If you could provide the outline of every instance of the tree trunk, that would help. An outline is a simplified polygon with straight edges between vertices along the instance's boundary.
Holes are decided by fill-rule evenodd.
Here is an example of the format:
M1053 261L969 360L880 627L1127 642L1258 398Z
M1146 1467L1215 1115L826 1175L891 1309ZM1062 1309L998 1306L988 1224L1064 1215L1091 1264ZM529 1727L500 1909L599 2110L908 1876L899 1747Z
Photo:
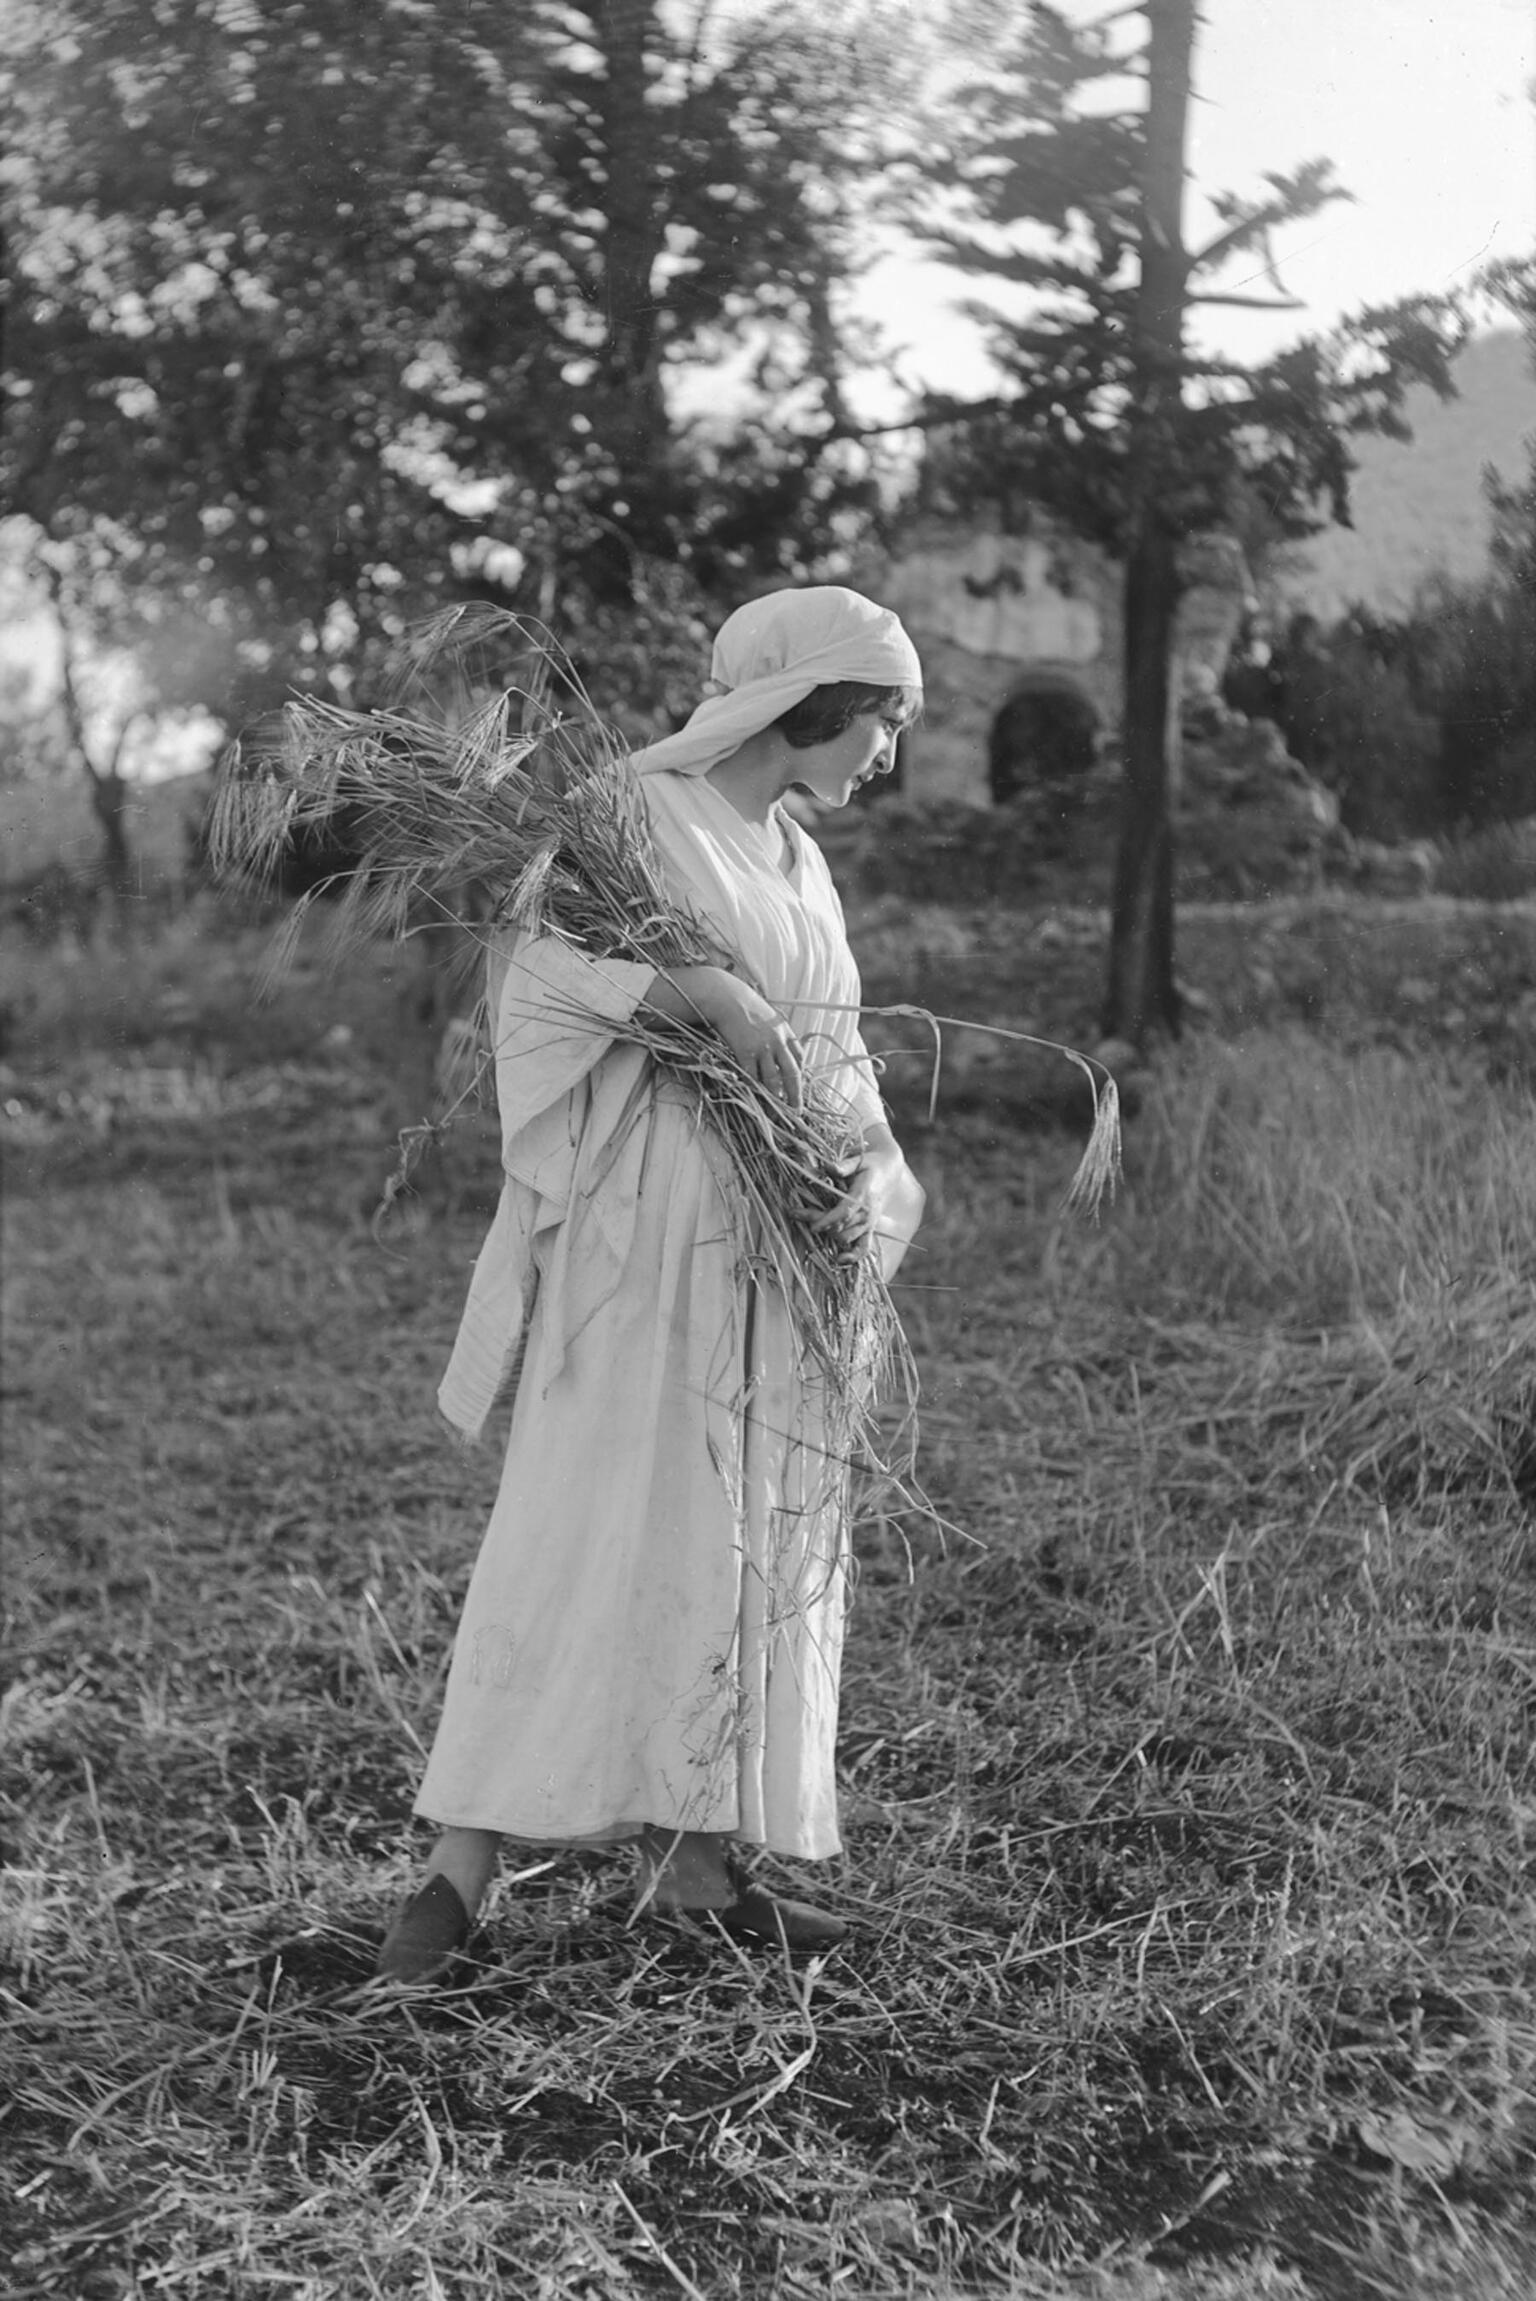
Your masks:
M1181 236L1187 119L1197 0L1145 0L1150 25L1148 102L1142 182L1140 273L1134 323L1134 402L1130 419L1130 532L1124 580L1124 774L1113 900L1110 964L1103 1023L1105 1034L1141 1049L1158 1034L1177 1034L1180 1018L1173 968L1173 868L1168 731L1171 664L1178 579L1176 499L1187 264Z
M1171 542L1151 528L1133 542L1124 578L1125 648L1125 734L1123 780L1113 897L1109 980L1103 1024L1105 1034L1141 1050L1159 1034L1177 1034L1180 1018L1173 968L1173 848L1168 789L1167 722L1175 560Z
M647 99L646 48L654 30L654 0L595 0L590 13L606 65L600 101L606 182L604 196L604 282L607 334L604 361L612 399L610 443L623 469L642 471L664 442L666 423L660 384L652 274L662 243L655 190L652 121Z
M120 774L100 772L86 759L91 803L103 836L103 876L119 918L125 924L131 917L131 900L134 890L134 865L127 834L128 784Z
M133 715L122 726L107 767L99 767L93 759L75 669L75 652L63 579L52 563L40 559L33 562L43 575L53 601L60 634L60 699L68 749L87 781L91 805L104 839L100 882L109 891L120 926L131 922L135 870L127 833L128 786L119 769Z

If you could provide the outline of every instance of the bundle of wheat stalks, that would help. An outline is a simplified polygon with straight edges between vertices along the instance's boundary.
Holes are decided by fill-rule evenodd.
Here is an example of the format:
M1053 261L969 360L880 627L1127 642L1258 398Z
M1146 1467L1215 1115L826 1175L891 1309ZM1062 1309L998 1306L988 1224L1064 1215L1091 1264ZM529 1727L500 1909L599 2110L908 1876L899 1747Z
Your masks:
M541 629L510 613L481 607L454 609L426 626L413 646L391 707L360 714L314 698L290 702L275 729L230 756L215 805L211 841L216 868L246 879L269 879L296 838L343 813L357 861L341 875L329 933L337 951L459 913L466 886L492 889L494 906L483 939L556 935L594 958L621 958L662 968L733 963L706 926L668 894L624 743L596 714L558 650ZM844 1251L824 1220L845 1194L857 1150L840 1100L812 1086L799 1110L789 1109L744 1071L710 1028L669 1021L641 1010L620 1028L591 1019L606 1035L641 1045L688 1090L700 1119L725 1145L741 1194L742 1235L789 1300L807 1358L861 1422L876 1374L904 1368L900 1330L874 1257ZM1113 1089L1096 1095L1097 1121L1075 1190L1092 1205L1113 1178L1117 1137ZM514 648L520 677L488 688L473 673L484 649ZM313 894L289 914L277 957L291 952Z

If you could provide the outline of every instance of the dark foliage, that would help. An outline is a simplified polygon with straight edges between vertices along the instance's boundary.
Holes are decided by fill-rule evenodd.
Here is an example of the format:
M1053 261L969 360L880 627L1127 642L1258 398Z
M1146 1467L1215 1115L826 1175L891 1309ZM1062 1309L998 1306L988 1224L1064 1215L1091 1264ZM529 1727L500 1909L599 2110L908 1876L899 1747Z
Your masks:
M1435 710L1411 664L1405 628L1358 610L1326 630L1309 614L1295 615L1260 676L1251 671L1232 682L1231 699L1243 708L1245 696L1280 728L1290 752L1336 794L1345 830L1368 839L1388 841L1427 834L1438 827L1437 764L1441 733Z
M1384 617L1358 606L1327 631L1308 616L1295 617L1267 666L1238 674L1228 698L1243 708L1258 708L1281 725L1291 751L1338 793L1345 828L1378 840L1414 835L1499 836L1503 827L1536 815L1536 465L1535 461L1522 482L1511 486L1490 472L1486 485L1494 517L1491 568L1481 581L1431 583L1405 617ZM1536 340L1536 271L1505 265L1490 282ZM1524 863L1512 850L1506 877L1512 887L1524 884ZM1482 884L1500 883L1491 857L1472 874Z
M234 719L293 683L345 695L407 618L468 590L561 616L578 649L603 657L613 610L644 624L642 704L666 714L679 645L697 655L700 586L749 586L757 569L805 565L840 506L864 504L863 481L817 455L837 403L840 348L829 314L861 96L847 39L798 12L714 35L649 1L457 0L375 11L340 0L62 0L47 8L22 2L7 23L12 296L0 486L68 569L72 612L153 664L158 695L216 702ZM720 356L748 341L773 363L796 412L726 456L685 438L669 417L662 381L671 362Z

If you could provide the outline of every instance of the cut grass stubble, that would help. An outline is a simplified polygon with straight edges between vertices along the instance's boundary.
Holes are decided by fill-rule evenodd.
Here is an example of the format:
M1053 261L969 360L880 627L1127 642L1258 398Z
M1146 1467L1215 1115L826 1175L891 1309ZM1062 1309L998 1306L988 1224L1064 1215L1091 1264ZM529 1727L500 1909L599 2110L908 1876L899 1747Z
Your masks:
M1069 2289L1102 2296L1413 2293L1520 2290L1518 2212L1531 2145L1531 1731L1536 1615L1529 1544L1536 1196L1529 1103L1427 1065L1344 1065L1301 1038L1195 1054L1137 1126L1123 1207L1095 1233L1050 1214L1067 1150L943 1124L915 1147L931 1214L900 1299L924 1383L925 1483L969 1543L896 1512L865 1529L841 1746L849 1855L834 1883L861 1921L855 1951L807 1974L747 1964L704 1935L630 1928L627 1872L597 1861L526 1865L493 1904L483 1962L441 2000L385 2008L364 1987L370 1947L415 1859L403 1817L497 1462L440 1437L429 1404L480 1218L400 1223L392 1250L282 1197L256 1127L195 1113L207 1156L118 1184L104 1153L13 1202L11 1340L29 1409L13 1452L10 1962L14 2280L20 2294L136 2274L145 2293L242 2294L274 2279L318 2295L634 2292L1040 2295L1068 2290L1051 2264L1101 2260ZM374 1157L339 1132L332 1157L365 1200ZM1170 2254L1235 2246L1246 2266L1169 2268Z

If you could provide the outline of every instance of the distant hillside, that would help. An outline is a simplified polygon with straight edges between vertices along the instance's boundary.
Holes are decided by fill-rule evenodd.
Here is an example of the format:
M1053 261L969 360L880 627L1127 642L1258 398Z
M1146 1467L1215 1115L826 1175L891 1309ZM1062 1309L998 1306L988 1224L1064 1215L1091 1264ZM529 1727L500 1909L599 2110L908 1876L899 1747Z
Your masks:
M1536 432L1536 380L1522 336L1509 330L1474 339L1455 366L1460 397L1444 404L1426 389L1410 394L1408 413L1414 436L1408 443L1367 436L1356 444L1360 467L1352 486L1354 529L1333 528L1304 546L1308 565L1283 579L1286 593L1327 620L1356 600L1389 612L1407 607L1423 578L1437 572L1474 577L1486 567L1489 520L1482 487L1482 469L1492 463L1507 480L1519 479L1528 467L1527 439Z

